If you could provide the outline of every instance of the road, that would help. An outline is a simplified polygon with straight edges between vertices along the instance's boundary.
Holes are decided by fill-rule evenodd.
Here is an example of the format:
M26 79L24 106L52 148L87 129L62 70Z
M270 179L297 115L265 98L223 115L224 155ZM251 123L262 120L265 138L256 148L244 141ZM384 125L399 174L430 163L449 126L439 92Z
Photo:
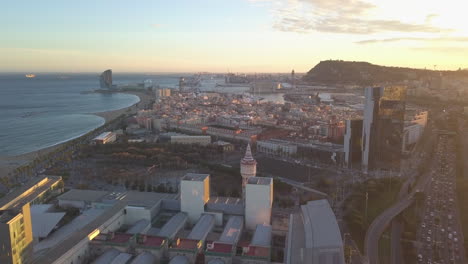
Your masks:
M369 264L379 264L378 249L379 244L379 240L381 236L384 231L389 225L393 219L395 217L413 203L414 199L413 195L409 195L399 202L385 211L376 218L372 223L366 233L365 242L364 253L367 257Z
M431 177L420 177L415 188L408 194L404 195L398 202L391 207L386 210L375 219L374 220L368 229L366 234L364 248L364 253L367 258L368 264L379 264L379 260L378 251L379 240L382 234L396 216L400 214L404 210L410 206L413 202L415 193L420 190L424 190L430 182ZM414 176L411 176L408 182L411 181Z
M454 136L440 135L431 173L431 184L426 192L427 196L424 202L424 211L421 225L418 231L417 237L418 251L418 261L421 263L443 263L458 264L465 263L465 257L463 243L463 235L458 212L457 198L455 194L456 182L456 166L455 141Z

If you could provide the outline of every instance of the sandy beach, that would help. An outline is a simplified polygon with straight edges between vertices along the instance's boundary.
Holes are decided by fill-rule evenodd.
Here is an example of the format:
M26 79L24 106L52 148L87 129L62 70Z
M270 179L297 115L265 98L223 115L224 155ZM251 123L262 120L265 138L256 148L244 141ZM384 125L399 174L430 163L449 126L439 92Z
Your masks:
M14 169L18 167L26 164L30 162L39 156L46 154L52 151L63 143L55 145L39 150L15 156L0 156L0 177L8 176ZM141 109L151 101L152 97L144 92L139 92L135 91L127 92L121 92L138 96L141 100L139 102L131 106L124 108L116 110L109 111L96 113L91 113L104 118L106 123L107 123L116 118L122 114L127 112L136 113L138 109Z
M106 123L107 123L116 118L122 114L130 112L131 113L136 113L137 110L141 109L151 101L152 97L146 93L142 92L133 91L131 92L122 92L125 93L135 95L139 97L140 101L137 103L131 106L117 110L109 111L94 113L93 114L101 117L104 118Z

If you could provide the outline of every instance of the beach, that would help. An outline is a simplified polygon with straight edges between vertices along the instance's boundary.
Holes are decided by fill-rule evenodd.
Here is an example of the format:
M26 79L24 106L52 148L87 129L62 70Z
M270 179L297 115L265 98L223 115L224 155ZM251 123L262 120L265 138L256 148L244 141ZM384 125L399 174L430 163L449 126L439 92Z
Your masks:
M35 151L19 155L13 156L0 156L0 177L4 177L7 176L18 167L27 164L36 158L41 155L47 154L66 142L58 144ZM104 118L106 124L108 123L116 118L122 114L130 112L131 113L136 113L138 109L142 109L152 100L152 96L144 92L132 91L121 92L124 93L135 95L139 97L140 101L131 106L116 110L102 112L96 113L90 113Z
M132 113L136 113L138 109L142 109L152 100L152 96L148 95L147 93L135 91L131 91L127 92L121 92L124 93L135 95L139 97L140 101L133 105L128 107L116 110L102 112L94 113L93 114L101 117L105 119L105 123L107 123L111 121L121 115L128 112Z

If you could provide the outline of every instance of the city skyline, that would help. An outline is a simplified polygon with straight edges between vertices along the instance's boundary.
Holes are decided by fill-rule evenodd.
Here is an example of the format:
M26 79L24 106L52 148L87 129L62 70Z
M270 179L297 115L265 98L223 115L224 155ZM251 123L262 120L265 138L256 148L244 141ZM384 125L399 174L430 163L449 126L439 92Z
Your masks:
M464 25L463 3L455 0L447 0L443 6L435 1L427 1L422 5L418 3L395 1L390 2L353 0L349 1L299 0L283 1L261 0L206 1L201 2L181 1L169 4L162 1L142 1L137 5L123 1L113 1L68 3L56 1L33 3L23 1L6 3L0 22L9 26L2 30L0 52L4 62L0 67L0 72L94 72L111 67L115 72L288 72L294 69L298 72L306 72L320 61L331 59L366 61L380 65L449 70L468 67L468 30Z

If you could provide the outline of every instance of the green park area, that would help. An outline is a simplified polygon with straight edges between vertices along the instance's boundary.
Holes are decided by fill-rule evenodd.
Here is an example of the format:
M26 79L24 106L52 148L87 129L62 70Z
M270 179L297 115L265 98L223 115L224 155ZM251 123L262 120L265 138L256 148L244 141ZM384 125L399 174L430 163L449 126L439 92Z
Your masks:
M372 221L386 209L393 204L399 192L401 185L401 180L394 178L387 178L383 179L373 179L353 186L353 194L348 199L346 203L345 214L344 218L350 231L352 238L357 244L361 252L363 252L364 241L366 232Z

